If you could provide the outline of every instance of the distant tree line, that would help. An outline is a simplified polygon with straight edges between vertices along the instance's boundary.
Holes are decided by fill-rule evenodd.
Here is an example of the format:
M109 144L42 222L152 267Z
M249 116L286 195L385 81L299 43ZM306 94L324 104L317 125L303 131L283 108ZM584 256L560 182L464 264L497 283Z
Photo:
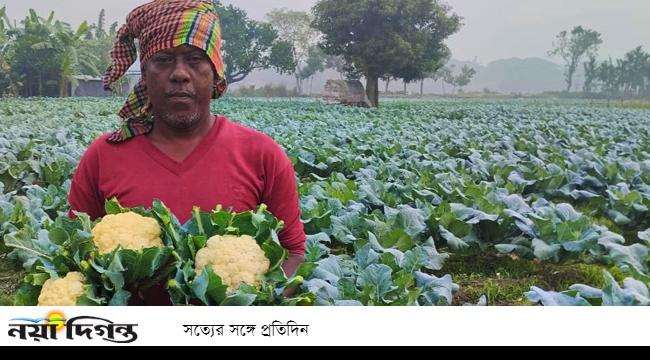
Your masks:
M565 61L565 75L567 86L567 92L571 91L575 74L581 64L584 71L583 91L588 97L627 98L650 98L650 55L640 46L628 52L620 59L609 59L605 61L598 62L598 48L602 43L601 34L593 30L586 29L581 26L575 26L571 32L563 31L557 35L553 50L548 53L554 56L559 56Z
M421 86L426 78L442 79L456 89L467 85L476 71L467 66L454 73L452 67L445 67L452 54L443 41L461 29L463 19L452 12L451 7L437 0L320 0L309 13L280 9L272 10L263 22L249 19L245 11L231 5L226 6L217 0L213 0L221 19L223 39L222 51L226 65L226 79L231 84L240 82L254 71L269 68L295 77L297 94L310 93L313 76L330 67L350 79L366 78L366 93L373 106L378 106L378 80L402 79L405 84L420 81ZM110 53L118 28L117 22L107 27L105 23L105 11L101 9L96 23L83 22L77 29L56 19L53 12L46 17L39 16L33 9L22 21L13 22L6 16L6 7L0 10L0 96L67 96L76 84L76 75L100 76L110 64ZM116 89L123 85L118 83Z

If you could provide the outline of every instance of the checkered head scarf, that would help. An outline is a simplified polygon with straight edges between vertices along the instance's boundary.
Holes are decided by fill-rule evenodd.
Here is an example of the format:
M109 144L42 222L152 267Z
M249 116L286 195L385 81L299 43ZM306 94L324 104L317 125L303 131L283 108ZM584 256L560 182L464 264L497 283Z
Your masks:
M125 24L118 32L116 41L111 52L112 64L103 76L104 88L109 90L112 84L122 77L137 58L136 38L140 49L141 64L145 62L158 52L183 45L191 45L203 49L211 60L216 74L213 95L214 100L218 98L226 91L223 60L221 54L221 30L218 16L212 2L200 0L155 0L133 10L128 16ZM125 141L135 136L149 133L153 127L153 117L145 83L141 78L128 96L126 101L119 114L123 121L122 126L108 138L108 142L117 143Z

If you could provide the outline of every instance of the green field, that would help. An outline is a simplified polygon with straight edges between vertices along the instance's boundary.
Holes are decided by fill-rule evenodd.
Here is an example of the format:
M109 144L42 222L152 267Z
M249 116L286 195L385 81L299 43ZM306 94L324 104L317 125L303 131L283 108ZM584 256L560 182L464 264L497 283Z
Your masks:
M569 102L522 100L387 100L376 110L325 105L311 100L262 100L229 98L213 103L213 111L267 133L279 142L293 161L299 181L303 221L308 236L306 259L319 263L300 291L313 294L318 305L441 305L486 304L490 305L559 304L584 305L650 305L650 110L610 108L575 101ZM66 191L79 158L92 139L118 125L119 100L75 99L1 99L0 104L0 232L7 244L44 237L56 218L67 213ZM3 243L0 247L0 305L11 304L24 275Z

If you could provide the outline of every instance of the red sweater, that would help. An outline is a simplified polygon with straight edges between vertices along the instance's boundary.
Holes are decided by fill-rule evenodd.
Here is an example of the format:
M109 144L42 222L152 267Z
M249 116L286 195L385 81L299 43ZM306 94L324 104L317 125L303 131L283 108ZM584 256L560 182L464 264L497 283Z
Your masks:
M146 136L138 136L121 144L112 144L105 141L109 134L102 135L91 144L82 158L73 179L69 195L70 214L73 218L72 210L86 213L93 219L105 215L104 206L105 200L116 196L123 207L151 207L153 200L160 199L183 224L190 219L193 205L207 212L220 204L237 212L252 210L262 203L267 205L270 212L285 222L285 227L279 234L280 243L293 254L303 255L306 237L300 218L300 210L293 165L280 146L267 135L235 123L222 116L216 116L215 124L209 133L185 160L179 163L169 157L152 144Z

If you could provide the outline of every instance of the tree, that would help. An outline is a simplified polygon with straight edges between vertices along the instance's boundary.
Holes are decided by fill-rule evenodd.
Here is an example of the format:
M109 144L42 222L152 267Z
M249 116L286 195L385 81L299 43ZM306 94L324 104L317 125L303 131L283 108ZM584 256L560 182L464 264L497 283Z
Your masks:
M582 58L585 56L591 57L596 55L598 51L598 46L602 43L601 34L595 31L589 29L585 29L581 26L576 26L570 33L563 31L556 36L556 40L553 45L554 49L549 52L549 56L560 56L564 61L566 65L565 76L567 84L567 92L570 92L573 82L573 78Z
M649 97L650 97L650 60L649 58L645 66L645 70L643 71L644 77L646 80L646 86L645 95Z
M621 95L621 100L625 97L638 97L646 95L650 95L650 54L646 53L640 46L625 54L622 59L610 60L598 64L595 58L591 58L584 64L586 81L585 84L585 92L588 93L592 92L594 87L599 87L602 93L607 96L608 101Z
M290 43L279 40L277 33L270 24L255 21L248 18L246 12L231 5L223 6L219 0L212 0L220 17L222 29L222 51L226 68L226 81L231 84L241 81L254 70L273 68L282 73L292 72L295 67L295 61L293 57L293 47Z
M585 80L583 86L583 91L587 94L591 94L593 91L594 84L598 77L598 64L595 56L590 56L587 62L583 64L585 76Z
M105 9L101 9L98 18L98 23L91 29L95 31L90 31L89 34L95 33L94 34L95 38L102 38L106 36L105 25Z
M620 89L621 83L621 68L614 63L611 58L607 61L603 62L598 68L598 78L602 85L602 89L607 96L609 107L610 100L615 97L618 93Z
M649 59L645 66L644 77L645 77L647 86L646 85L646 90L645 94L649 96L650 98L650 59Z
M420 80L420 96L424 96L424 81L427 79L432 79L435 83L442 78L442 70L451 57L450 51L444 58L440 58L437 63L433 70L424 74L424 75Z
M9 40L10 42L8 31L12 30L11 24L6 14L6 7L2 7L0 10L0 96L16 91L14 88L15 82L12 75L10 63L8 62L9 52Z
M310 66L307 62L311 55L315 55L313 49L319 35L317 31L310 26L314 18L306 12L292 11L285 9L274 9L266 15L269 22L277 32L280 39L292 45L292 54L295 66L292 70L294 76L296 80L296 85L298 93L302 93L302 81L307 79L300 75L306 70L304 68ZM313 69L307 69L308 72Z
M56 21L55 26L55 31L50 41L39 44L35 44L32 48L36 49L52 47L57 51L60 63L59 84L59 97L67 97L70 88L77 85L77 79L73 76L81 74L94 75L99 75L99 70L94 66L98 59L81 46L82 39L88 31L89 27L85 20L76 31L72 31L68 24Z
M305 61L305 65L301 68L298 75L301 81L307 80L311 80L310 85L309 93L311 96L313 85L313 76L316 74L324 71L326 67L326 56L320 48L316 46L312 46L308 52L308 56ZM298 95L302 92L298 91Z
M387 94L389 91L389 87L392 80L392 77L390 76L385 76L381 78L385 83L385 93Z
M22 27L16 27L8 32L10 40L9 47L11 54L9 65L14 76L22 81L23 85L20 92L24 96L57 96L59 92L58 88L60 67L61 67L59 55L54 47L47 47L35 48L34 45L46 43L52 40L51 36L54 31L54 13L51 13L47 19L43 19L30 9L29 14L21 23Z
M455 85L462 89L462 88L470 83L473 77L476 73L475 69L467 65L463 65L459 74L455 77L454 82Z
M646 73L648 66L650 63L650 54L644 52L640 46L625 54L623 59L619 60L618 61L621 73L621 82L625 92L629 95L634 96L639 96L645 93L647 86L650 86L650 82Z
M446 75L450 70L449 69L446 65L442 65L437 71L432 72L428 74L428 78L430 78L435 82L433 83L441 82L442 92L443 96L445 92L444 83L445 85L444 79Z
M6 7L2 7L1 9L0 7L0 50L9 42L9 38L7 32L9 30L11 30L11 24L6 14Z
M340 55L346 60L348 76L353 77L360 75L365 76L367 84L366 91L372 106L378 106L378 79L392 76L407 81L422 78L425 73L433 70L439 59L445 56L448 50L443 41L461 28L461 17L451 13L450 7L435 0L321 0L313 8L314 18L313 26L324 34L320 44L326 53L332 55Z
M401 68L393 72L402 78L404 86L403 94L407 94L407 85L413 82L420 81L420 94L423 95L423 86L424 78L428 77L428 75L434 73L447 63L451 57L451 51L445 46L440 48L437 54L431 57L424 57L417 59L417 61Z
M443 84L443 96L445 93L444 83L451 85L453 87L452 94L452 95L455 93L456 81L453 70L456 66L452 64L453 65L443 67L441 70L441 77Z
M99 72L95 66L96 58L89 52L87 48L81 46L82 40L88 33L89 27L88 23L84 21L77 30L73 31L69 24L58 21L52 22L55 13L51 13L45 24L48 28L50 34L46 40L31 45L32 49L37 51L42 50L53 50L55 55L55 62L59 65L58 82L58 96L63 97L67 96L70 88L76 86L77 82L74 76L80 74L99 75Z
M97 67L98 59L94 54L92 48L88 46L87 42L93 35L87 22L83 22L75 31L66 23L54 19L53 11L45 18L38 16L34 10L30 9L29 14L21 23L22 27L9 27L8 31L4 30L7 23L6 15L0 11L0 18L4 18L0 27L0 41L4 43L0 48L1 57L6 57L6 64L0 64L0 68L10 69L8 78L5 74L0 77L0 83L8 81L11 86L11 91L7 91L7 86L3 84L0 88L0 92L18 94L25 96L67 96L70 90L77 82L75 76L80 74L91 75L100 75Z

